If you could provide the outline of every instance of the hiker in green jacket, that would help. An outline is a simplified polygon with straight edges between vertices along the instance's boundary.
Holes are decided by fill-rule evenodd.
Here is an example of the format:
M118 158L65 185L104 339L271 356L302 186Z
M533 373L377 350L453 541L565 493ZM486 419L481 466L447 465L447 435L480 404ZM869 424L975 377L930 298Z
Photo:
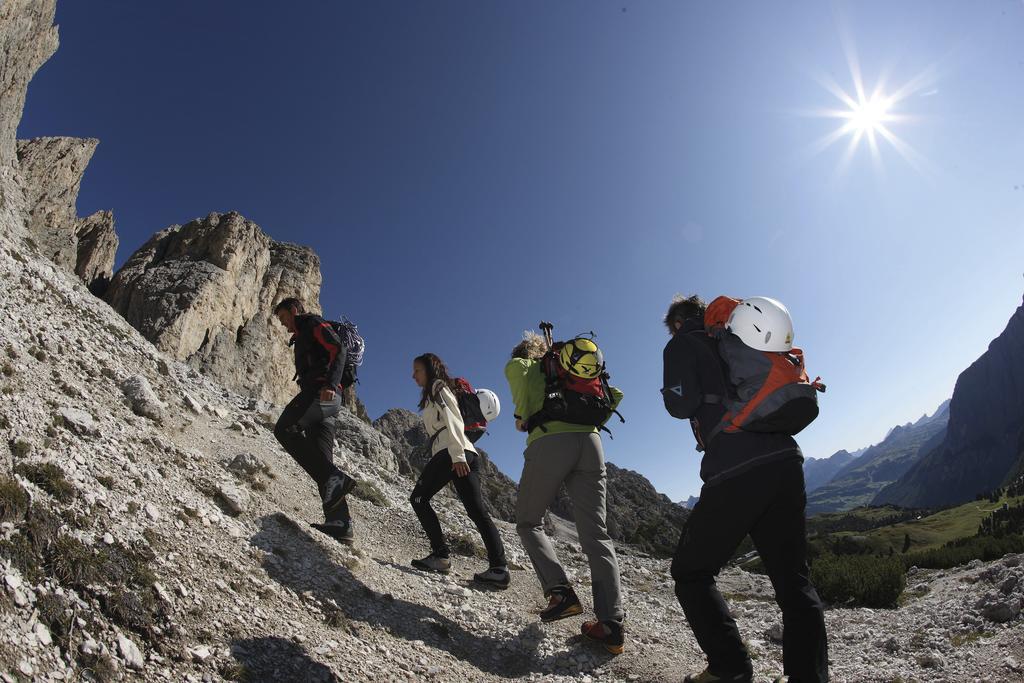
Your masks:
M514 349L505 369L515 407L517 429L528 433L516 509L517 529L550 604L539 615L544 623L583 613L580 602L543 528L543 516L564 482L571 498L580 544L588 559L591 571L594 607L598 619L581 625L584 635L601 643L610 653L619 654L624 650L623 616L619 570L613 544L606 527L606 472L599 428L622 399L622 391L608 386L600 352L590 339L577 339L566 343L566 352L547 355L549 342L529 331ZM545 402L549 382L557 372L562 374L561 392L569 406L580 396L565 384L602 384L605 395L601 418L588 425L549 419L550 405ZM560 415L572 420L576 415L569 409ZM584 348L571 348L576 341Z

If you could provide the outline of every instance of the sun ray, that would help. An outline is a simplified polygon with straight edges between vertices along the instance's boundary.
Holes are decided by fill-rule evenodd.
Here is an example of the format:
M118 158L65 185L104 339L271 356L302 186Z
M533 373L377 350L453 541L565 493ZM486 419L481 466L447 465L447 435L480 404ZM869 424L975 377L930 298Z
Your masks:
M890 126L914 122L921 118L896 109L911 96L934 86L937 79L934 65L928 67L898 87L888 90L890 71L884 68L870 90L865 86L856 45L840 21L840 41L849 72L853 92L846 91L830 76L819 70L810 70L810 76L839 101L846 108L825 107L808 111L795 112L797 115L839 120L840 124L836 129L811 143L805 152L810 156L820 154L845 137L849 138L839 162L837 173L841 176L852 162L862 140L866 143L872 163L877 172L883 173L883 146L879 141L884 140L914 169L922 173L929 164L926 159L892 130Z

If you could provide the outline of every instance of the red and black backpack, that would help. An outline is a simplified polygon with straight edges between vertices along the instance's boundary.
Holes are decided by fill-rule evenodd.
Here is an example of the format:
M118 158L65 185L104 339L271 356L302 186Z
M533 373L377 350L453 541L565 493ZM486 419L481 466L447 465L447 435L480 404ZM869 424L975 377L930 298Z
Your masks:
M460 377L454 379L458 390L454 392L464 424L464 431L471 443L475 443L486 433L487 423L482 411L479 398L472 386L466 379Z
M706 439L707 444L721 432L732 433L739 431L778 433L795 435L809 425L819 414L817 394L827 389L819 377L810 382L805 366L802 349L794 348L787 352L766 352L749 347L725 328L730 315L740 300L720 295L707 307L704 320L705 326L704 333L716 339L728 391L726 396L704 395L704 402L722 405L726 412L719 423L711 430Z
M540 360L541 370L545 378L545 396L542 408L527 419L527 433L538 426L543 431L547 431L544 424L550 421L558 421L574 424L593 426L612 434L604 425L613 413L618 416L621 423L626 421L612 406L612 397L608 373L603 371L596 377L587 379L575 376L564 369L559 361L559 355L566 342L555 342Z

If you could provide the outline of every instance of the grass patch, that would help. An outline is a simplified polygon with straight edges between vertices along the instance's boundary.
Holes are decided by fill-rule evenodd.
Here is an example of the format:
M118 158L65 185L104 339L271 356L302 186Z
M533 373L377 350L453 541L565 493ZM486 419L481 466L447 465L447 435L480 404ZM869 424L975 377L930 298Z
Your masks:
M15 479L3 476L0 480L0 522L19 521L24 517L29 507L30 500L28 494Z
M379 507L390 507L390 504L382 492L372 483L365 480L361 480L356 485L352 492L356 497L369 502Z
M76 490L72 484L65 478L63 470L53 463L21 463L13 470L61 502L69 502L75 498Z
M990 631L973 631L965 633L956 633L949 636L950 643L955 647L960 647L972 644L983 638L989 638L994 636L996 632Z

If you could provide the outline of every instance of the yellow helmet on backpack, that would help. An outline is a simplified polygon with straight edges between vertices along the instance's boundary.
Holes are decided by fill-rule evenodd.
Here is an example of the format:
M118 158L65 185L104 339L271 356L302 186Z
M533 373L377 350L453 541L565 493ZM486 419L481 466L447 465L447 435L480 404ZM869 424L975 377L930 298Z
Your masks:
M596 344L591 339L583 338L576 338L565 342L559 353L559 361L562 368L567 372L577 377L588 379L592 379L601 375L605 368L603 354Z

